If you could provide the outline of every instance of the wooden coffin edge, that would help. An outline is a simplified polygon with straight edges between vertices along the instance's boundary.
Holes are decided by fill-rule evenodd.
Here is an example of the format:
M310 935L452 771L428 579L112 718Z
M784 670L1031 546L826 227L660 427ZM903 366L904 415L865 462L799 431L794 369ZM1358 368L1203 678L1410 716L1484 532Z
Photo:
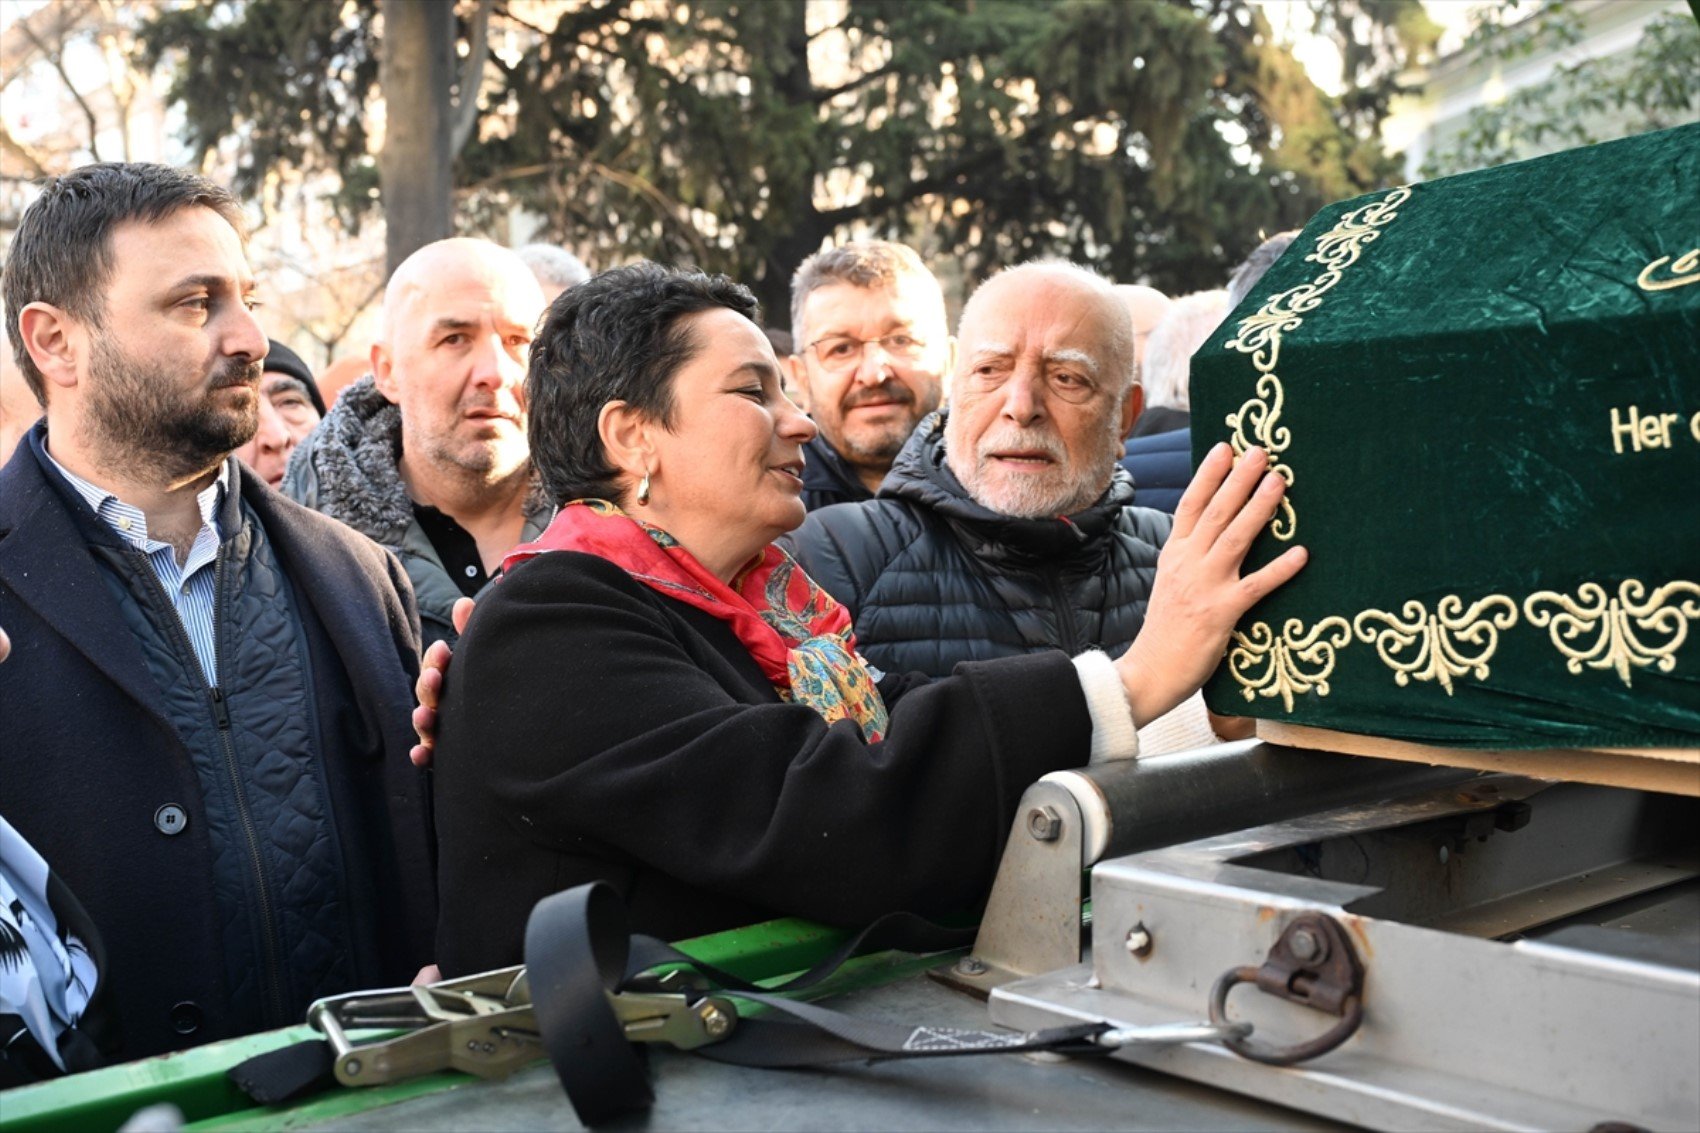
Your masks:
M1565 780L1700 797L1700 748L1658 749L1645 748L1595 749L1489 750L1443 747L1259 719L1256 733L1261 740L1282 745L1355 755L1516 774L1535 778Z

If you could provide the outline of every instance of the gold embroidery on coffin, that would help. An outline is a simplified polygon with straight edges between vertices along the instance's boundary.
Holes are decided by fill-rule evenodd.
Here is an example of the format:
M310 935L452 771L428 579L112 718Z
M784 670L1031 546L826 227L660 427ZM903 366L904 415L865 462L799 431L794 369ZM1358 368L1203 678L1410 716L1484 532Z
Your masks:
M1294 473L1289 465L1278 460L1291 442L1290 428L1277 425L1284 398L1284 390L1278 376L1270 372L1259 375L1255 388L1258 397L1248 401L1236 412L1228 415L1224 422L1235 430L1231 439L1236 456L1242 455L1254 444L1263 447L1269 456L1270 470L1281 476L1290 491L1294 481ZM1284 541L1291 540L1296 532L1296 514L1289 497L1284 495L1270 525L1271 534Z
M1543 591L1530 595L1523 604L1528 622L1541 629L1550 625L1549 636L1553 644L1567 659L1567 671L1579 675L1584 667L1614 670L1626 687L1632 686L1632 669L1655 665L1660 672L1670 672L1676 664L1675 652L1688 637L1688 620L1700 620L1700 583L1679 580L1660 586L1644 599L1646 588L1638 579L1623 580L1615 597L1609 597L1604 587L1594 582L1582 583L1576 597L1553 591ZM1637 634L1661 635L1665 640L1650 644Z
M1672 261L1672 257L1664 256L1647 265L1637 277L1637 286L1646 291L1668 290L1694 283L1700 283L1700 247ZM1655 280L1654 275L1666 262L1670 262L1670 277Z
M1490 672L1488 663L1497 651L1500 630L1509 629L1517 620L1517 604L1506 595L1490 595L1465 608L1459 595L1443 596L1432 615L1423 603L1414 599L1405 602L1399 615L1380 610L1364 610L1352 622L1359 641L1373 643L1380 658L1394 673L1395 684L1405 688L1412 679L1437 682L1449 696L1453 695L1453 678L1469 675L1484 681ZM1373 623L1384 623L1378 630ZM1405 652L1415 646L1414 654Z
M1283 334L1296 330L1307 313L1321 306L1322 296L1340 282L1343 271L1360 257L1365 245L1377 238L1380 228L1396 218L1396 208L1412 195L1408 187L1399 187L1380 200L1343 215L1334 227L1318 238L1316 250L1305 258L1326 268L1315 280L1270 296L1260 310L1240 321L1238 334L1226 347L1249 355L1260 376L1253 397L1224 419L1233 432L1231 442L1237 456L1256 443L1267 451L1272 469L1292 488L1296 477L1291 467L1279 459L1291 443L1290 429L1277 426L1285 391L1276 369ZM1287 542L1296 534L1297 515L1289 497L1283 497L1278 513L1271 522L1270 531L1276 538Z
M1293 711L1294 697L1315 690L1320 697L1329 695L1328 678L1335 668L1336 650L1349 644L1352 630L1344 618L1330 615L1317 622L1307 633L1299 619L1287 619L1278 637L1266 622L1255 623L1247 634L1235 630L1228 656L1229 671L1240 684L1246 701L1253 701L1257 696L1281 698L1285 711Z

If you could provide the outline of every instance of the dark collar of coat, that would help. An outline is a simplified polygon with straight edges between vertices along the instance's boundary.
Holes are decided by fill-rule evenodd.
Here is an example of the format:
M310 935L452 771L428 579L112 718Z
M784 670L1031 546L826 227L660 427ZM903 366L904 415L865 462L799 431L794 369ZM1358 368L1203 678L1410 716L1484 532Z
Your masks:
M176 729L163 712L160 695L136 639L123 629L122 617L92 555L84 549L103 543L122 549L123 544L48 463L44 448L45 422L38 422L19 444L0 476L0 583L11 590L18 601L58 633L104 675L171 731ZM27 642L19 639L22 627L9 627L21 655L12 657L8 665L28 664Z
M859 501L873 498L847 460L828 442L823 433L819 433L805 445L804 490L828 493L842 497L844 501Z

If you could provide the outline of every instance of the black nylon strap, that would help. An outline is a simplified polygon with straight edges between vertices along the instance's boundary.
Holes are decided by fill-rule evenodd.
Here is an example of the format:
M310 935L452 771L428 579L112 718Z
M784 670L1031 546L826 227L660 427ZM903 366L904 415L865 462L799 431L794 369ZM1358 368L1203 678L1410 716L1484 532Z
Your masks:
M527 922L525 956L534 1011L549 1057L580 1120L589 1127L633 1109L647 1108L654 1100L639 1046L629 1041L607 998L624 975L630 938L625 929L625 913L613 888L595 882L553 895L538 903Z
M798 1068L850 1061L875 1061L1043 1050L1103 1054L1105 1049L1089 1041L1108 1027L1098 1022L1024 1033L894 1024L855 1016L810 1004L754 993L740 993L740 997L755 1001L792 1017L795 1021L761 1018L742 1020L728 1040L700 1048L697 1053L716 1061L752 1067L773 1068Z
M271 1106L286 1104L319 1091L334 1083L333 1052L330 1042L322 1040L306 1040L249 1059L228 1070L227 1077L257 1104Z
M580 1120L589 1127L653 1103L643 1046L629 1041L608 996L653 986L652 968L676 965L692 968L719 989L765 1006L784 1018L741 1019L728 1039L699 1048L702 1055L724 1063L763 1068L798 1068L846 1062L1044 1050L1100 1054L1105 1050L1089 1041L1108 1024L1085 1024L1024 1034L895 1024L850 1015L783 997L815 987L860 953L890 949L924 953L960 948L972 942L973 930L942 927L904 912L879 919L806 971L778 987L766 988L690 956L655 938L629 935L624 909L611 886L593 883L547 897L534 908L525 934L525 957L532 1004L549 1058ZM330 1043L311 1040L252 1058L229 1071L230 1078L256 1101L269 1106L291 1102L334 1082Z
M586 1125L651 1104L654 1098L634 1052L626 1062L608 1054L603 1040L627 1044L606 992L652 987L647 971L662 965L683 965L695 970L721 989L790 1017L741 1019L729 1038L697 1049L703 1056L726 1063L767 1068L798 1068L842 1062L1044 1050L1105 1053L1088 1039L1107 1029L1107 1024L1086 1024L1025 1034L892 1024L854 1016L781 997L817 986L859 952L897 948L915 952L941 951L969 944L973 930L944 928L903 912L883 917L796 978L770 990L690 956L653 937L629 937L622 908L610 887L596 883L544 899L534 911L527 932L527 960L539 1025L568 1098ZM599 1036L593 1054L577 1042L559 1042L550 1032L555 1018L573 1020L580 1033L589 1029ZM546 1015L538 976L538 962L550 966L576 956L577 974L548 975L555 999ZM623 971L625 977L615 984L611 974Z
M692 968L721 988L792 1019L743 1018L729 1039L697 1049L700 1054L715 1061L755 1067L796 1068L840 1062L1035 1050L1071 1050L1077 1053L1102 1053L1104 1049L1087 1041L1107 1028L1102 1024L1083 1024L1026 1034L883 1023L781 997L817 986L856 955L893 948L920 953L943 951L972 944L975 930L944 927L905 912L881 917L802 974L770 989L693 958L654 937L633 936L625 987L643 986L642 973L658 966L678 964Z

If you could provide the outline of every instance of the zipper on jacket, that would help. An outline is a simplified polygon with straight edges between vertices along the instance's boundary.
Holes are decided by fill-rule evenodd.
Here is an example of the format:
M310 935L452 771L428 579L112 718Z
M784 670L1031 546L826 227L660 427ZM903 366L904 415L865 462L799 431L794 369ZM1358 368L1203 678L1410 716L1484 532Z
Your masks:
M280 952L275 913L260 848L260 842L239 773L228 707L222 688L215 684L203 684L217 728L221 747L260 900L265 968L262 974L262 993L270 1027L289 1024L282 988ZM173 602L144 553L129 546L125 549L166 600L169 626L182 656L200 672L200 662ZM222 546L215 563L214 592L214 630L215 668L225 655L222 627L225 601L223 586L225 556Z
M207 687L226 763L226 768L248 849L260 904L265 962L263 990L271 1026L283 1026L290 1022L284 1000L281 954L274 907L258 834L247 798L231 733L231 722L227 700L220 685L212 684ZM213 619L214 623L215 665L222 669L221 661L227 656L224 638L226 599L223 583L226 555L222 546L215 563Z
M1085 647L1075 621L1073 609L1062 581L1060 569L1046 568L1045 574L1058 618L1059 628L1065 633L1062 645L1068 656L1072 658L1082 652Z

